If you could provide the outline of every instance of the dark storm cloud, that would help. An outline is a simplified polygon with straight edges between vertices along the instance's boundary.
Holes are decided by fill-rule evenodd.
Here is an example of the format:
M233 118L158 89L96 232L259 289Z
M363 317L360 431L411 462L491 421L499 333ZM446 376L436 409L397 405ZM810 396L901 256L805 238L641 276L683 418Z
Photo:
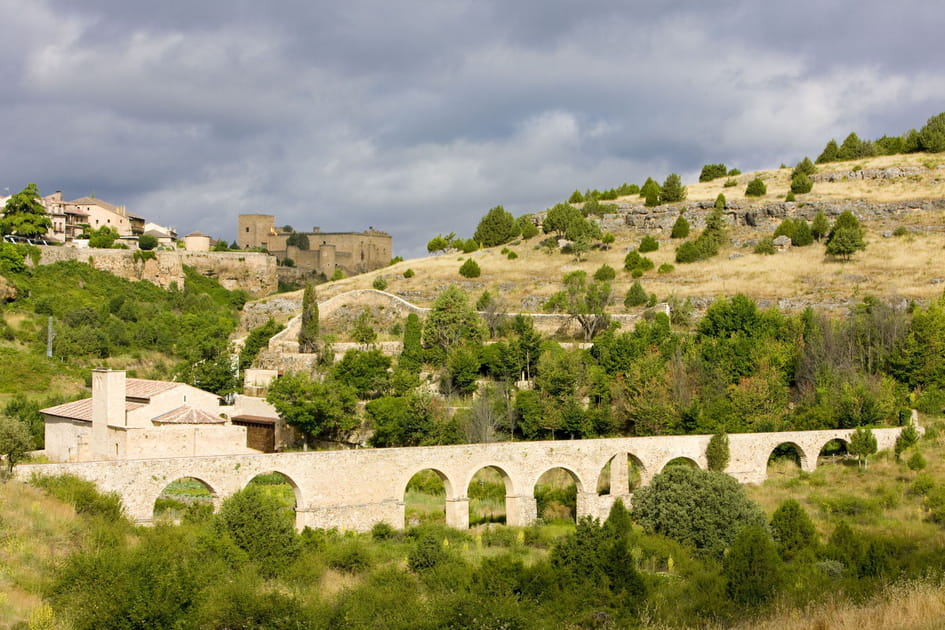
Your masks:
M280 224L338 230L378 227L394 234L396 252L416 256L435 232L470 233L485 210L500 203L516 213L543 209L576 188L612 186L678 172L691 179L704 162L724 161L745 168L768 167L818 153L826 140L855 130L866 138L906 131L942 109L945 85L938 62L945 51L937 32L945 11L928 2L597 2L372 1L328 2L171 1L145 4L115 0L0 2L8 21L0 45L0 68L6 81L0 115L5 124L0 189L36 181L44 192L60 189L73 197L91 193L185 232L195 229L232 239L238 212L275 213Z

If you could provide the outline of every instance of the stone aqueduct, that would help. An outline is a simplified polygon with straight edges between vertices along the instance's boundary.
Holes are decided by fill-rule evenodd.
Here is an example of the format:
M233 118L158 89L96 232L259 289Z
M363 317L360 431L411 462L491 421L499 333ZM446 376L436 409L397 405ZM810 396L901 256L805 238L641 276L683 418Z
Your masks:
M526 525L537 519L534 485L545 472L558 467L572 474L577 488L577 515L606 516L616 498L630 498L626 466L611 464L610 494L597 494L598 479L610 460L622 463L631 457L640 472L640 484L645 485L673 459L684 458L704 469L709 435L694 435L529 442L511 442L427 447L371 449L96 462L19 466L16 475L25 480L35 473L42 475L70 473L95 482L102 490L117 492L131 517L139 523L151 522L156 499L170 482L190 476L208 485L216 503L246 486L258 474L277 472L285 476L294 488L296 503L296 526L366 530L381 520L401 529L404 525L406 487L413 474L431 468L443 479L446 492L446 521L451 527L469 527L468 486L477 472L490 466L500 473L505 483L507 524ZM853 430L813 431L742 434L730 434L730 462L725 472L744 483L760 483L767 477L767 461L775 448L786 444L795 447L803 471L814 471L821 448L834 439L847 442ZM900 428L873 430L880 450L893 447Z

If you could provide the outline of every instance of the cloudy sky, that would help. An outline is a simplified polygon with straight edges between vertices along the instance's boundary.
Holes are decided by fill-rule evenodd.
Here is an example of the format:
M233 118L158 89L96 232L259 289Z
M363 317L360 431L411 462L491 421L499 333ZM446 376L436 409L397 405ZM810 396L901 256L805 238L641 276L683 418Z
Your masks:
M440 231L469 236L486 210L500 203L516 215L546 208L578 188L606 188L678 172L691 183L705 162L723 162L749 171L817 155L827 139L854 131L869 138L902 133L945 109L944 4L922 0L840 2L828 0L782 2L681 0L652 1L475 0L325 1L164 0L144 3L121 0L0 0L3 21L0 54L3 97L0 101L0 188L14 192L35 181L44 195L60 189L68 199L92 194L185 233L196 229L232 241L238 213L264 212L297 229L362 230L372 226L393 233L395 253L410 257L425 254L425 242Z

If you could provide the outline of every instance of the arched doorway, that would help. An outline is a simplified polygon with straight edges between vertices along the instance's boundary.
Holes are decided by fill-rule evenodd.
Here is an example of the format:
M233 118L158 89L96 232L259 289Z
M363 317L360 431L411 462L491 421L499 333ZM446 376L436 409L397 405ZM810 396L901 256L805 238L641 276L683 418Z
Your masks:
M414 474L407 483L404 492L404 523L409 527L427 523L446 523L446 511L447 479L443 473L434 469L424 469Z
M572 471L558 467L547 471L538 478L534 488L534 496L536 500L538 517L546 522L576 522L577 508L577 494L580 490L577 476Z
M161 492L154 502L153 519L174 522L180 522L184 520L198 521L208 519L213 513L216 494L209 484L199 479L192 477L183 477L170 482Z
M473 476L467 488L467 495L469 499L469 522L470 526L493 523L500 523L505 524L507 520L507 511L506 498L508 494L508 475L500 468L493 466L488 466L478 470Z
M818 466L825 464L843 464L841 465L855 464L855 460L849 457L848 442L841 438L835 438L825 443L821 448L818 455Z
M599 496L608 495L621 496L633 493L641 484L645 470L640 460L630 453L617 453L604 466L598 478L597 491ZM624 474L620 474L621 470L625 470Z

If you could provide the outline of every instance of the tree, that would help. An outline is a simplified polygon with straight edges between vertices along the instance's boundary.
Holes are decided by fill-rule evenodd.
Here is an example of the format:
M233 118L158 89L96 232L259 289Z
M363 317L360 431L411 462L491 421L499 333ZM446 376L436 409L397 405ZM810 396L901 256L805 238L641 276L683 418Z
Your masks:
M817 532L811 519L799 502L793 499L786 499L780 505L772 516L770 525L773 538L776 544L780 555L786 561L792 560L805 550L815 551L818 545Z
M659 248L659 244L657 240L651 236L647 235L642 238L637 250L641 253L647 253L653 251L657 251Z
M829 234L831 228L829 221L823 211L818 211L813 220L811 227L812 236L819 242L823 238Z
M739 528L749 525L765 526L766 518L760 507L749 499L737 481L723 473L701 470L684 466L672 466L654 477L650 485L639 489L634 493L633 508L633 519L648 531L667 536L682 543L719 555L732 541Z
M851 436L848 452L857 458L861 467L868 467L868 456L877 452L877 439L869 428L860 427L855 430Z
M521 236L521 238L527 240L532 238L538 234L538 228L532 220L532 215L521 215L516 221L516 227Z
M680 238L684 238L688 236L690 231L690 226L683 213L680 213L672 228L671 234L671 238L675 239Z
M0 235L12 234L28 238L34 238L43 236L53 224L40 201L40 194L36 183L30 183L22 191L11 196L6 202L0 222Z
M404 367L413 371L419 371L423 361L423 355L421 341L421 324L417 313L410 313L407 317L404 328L403 349L399 359L399 364Z
M645 198L647 206L653 206L658 205L660 194L660 187L653 179L648 177L640 191L640 196Z
M630 308L646 304L648 300L648 296L646 292L639 281L635 281L628 290L625 297L624 302L625 307Z
M427 249L429 253L443 252L451 247L451 243L441 235L437 235L427 243Z
M483 332L480 325L478 315L469 304L466 294L457 286L451 285L441 293L434 302L424 325L422 334L423 344L427 347L435 346L447 350L464 339L476 343L481 341Z
M749 525L740 530L723 561L722 572L726 579L726 593L732 601L745 606L756 606L765 602L775 595L783 582L782 571L782 563L771 537L761 525Z
M288 237L285 245L297 247L299 250L306 251L310 249L310 245L308 236L302 233L292 231L292 232Z
M373 344L377 338L377 334L372 325L372 318L370 312L364 308L355 320L351 335L353 340L363 346L367 346Z
M813 183L807 174L800 172L792 176L790 191L795 194L801 194L808 193L812 190Z
M500 205L493 208L481 219L474 234L473 238L484 247L492 247L509 242L518 234L514 217Z
M568 203L573 204L577 203L581 203L585 201L584 197L579 190L575 190L568 199Z
M718 178L723 177L727 174L727 169L724 163L717 164L707 164L703 166L699 178L699 183L711 181Z
M156 248L158 244L158 240L154 235L148 234L142 234L138 240L138 248L143 251L148 251L152 250Z
M757 177L752 180L748 183L745 193L746 196L755 196L757 197L764 196L767 192L766 186L763 180Z
M929 118L926 124L918 133L918 139L921 149L928 152L936 153L945 151L945 111Z
M312 353L316 351L318 347L319 321L319 313L316 293L314 284L307 284L304 290L302 302L301 325L298 338L299 346L299 351L303 353Z
M728 435L724 433L716 433L711 437L706 449L706 457L709 470L720 472L724 471L729 462L730 456Z
M269 576L275 575L288 566L297 553L299 546L295 531L294 514L283 506L277 496L266 492L255 484L251 484L224 500L213 520L213 527L215 531L228 537L238 547L247 553L250 559L258 564L263 574Z
M14 466L21 461L32 448L32 440L27 425L19 420L6 415L0 415L0 454L5 460L6 474L0 473L0 478L11 476Z
M469 257L461 266L459 270L460 275L466 278L476 278L481 276L481 270L477 262Z
M829 255L843 257L846 261L857 251L864 250L866 245L863 239L863 231L856 217L849 211L844 211L836 220L827 238L826 251Z
M384 394L388 389L390 382L389 370L391 365L391 359L376 348L368 351L356 350L349 350L340 361L331 367L331 373L335 381L353 388L361 399L371 398Z
M661 203L670 203L683 201L687 195L686 187L682 184L680 176L675 173L671 173L666 179L662 185L659 197Z
M287 374L271 383L266 400L273 405L281 418L304 433L317 438L338 439L357 426L357 420L355 416L357 397L354 389L344 384L328 380L321 382L313 379L305 373L298 372Z
M840 151L838 143L832 138L827 144L822 152L815 161L819 164L840 161Z
M107 249L112 247L115 240L119 239L119 233L113 227L106 225L96 230L92 230L88 232L89 246L95 248Z
M804 174L808 176L812 175L816 172L816 168L813 162L806 155L805 158L799 162L797 164L792 172L792 176L796 175L800 173Z
M611 285L605 282L595 281L588 284L586 271L578 270L567 274L563 277L567 312L578 321L584 333L585 341L590 341L596 333L606 328L609 322L609 316L604 312L611 299Z
M568 231L569 227L585 221L584 217L581 211L569 204L559 203L548 210L542 223L542 226L545 233L554 233L560 236L564 236Z

